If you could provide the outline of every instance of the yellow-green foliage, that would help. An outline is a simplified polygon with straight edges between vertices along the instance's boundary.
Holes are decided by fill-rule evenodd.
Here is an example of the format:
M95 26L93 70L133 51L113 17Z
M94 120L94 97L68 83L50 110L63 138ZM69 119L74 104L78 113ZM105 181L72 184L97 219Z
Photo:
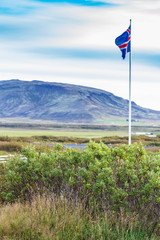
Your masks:
M87 210L96 206L96 211L107 211L111 209L118 213L123 209L124 211L137 212L141 216L145 215L155 226L158 224L160 215L160 155L149 156L146 152L142 145L133 144L132 146L124 145L113 148L109 148L103 143L98 144L91 141L85 149L81 151L77 149L65 148L61 145L57 145L50 149L44 147L38 150L34 147L27 147L23 149L23 154L27 159L23 160L21 156L17 155L0 168L0 178L1 182L0 189L0 199L1 203L13 202L21 200L31 200L33 195L48 193L76 201L83 201Z

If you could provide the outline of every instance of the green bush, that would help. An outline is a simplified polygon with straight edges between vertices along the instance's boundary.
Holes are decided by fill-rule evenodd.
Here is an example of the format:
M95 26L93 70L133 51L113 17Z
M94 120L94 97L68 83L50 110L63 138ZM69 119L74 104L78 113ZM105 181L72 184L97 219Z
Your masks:
M0 192L1 202L12 202L29 199L36 193L42 194L45 192L53 193L77 201L78 199L83 201L86 207L91 207L94 209L95 203L99 210L106 210L109 208L119 212L122 208L126 211L136 211L146 214L146 209L149 217L155 221L159 220L160 210L160 157L158 154L151 157L147 154L143 146L135 144L130 146L126 145L113 148L109 148L103 143L98 144L91 141L84 150L80 151L77 149L65 148L61 145L54 146L51 150L43 148L43 151L37 150L33 147L27 147L23 149L23 154L28 160L24 160L18 155L6 163L0 173L1 181Z

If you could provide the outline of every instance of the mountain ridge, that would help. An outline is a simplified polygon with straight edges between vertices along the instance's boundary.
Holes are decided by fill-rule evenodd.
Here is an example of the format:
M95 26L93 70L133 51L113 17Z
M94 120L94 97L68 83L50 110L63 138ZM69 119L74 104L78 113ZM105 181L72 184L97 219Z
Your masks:
M18 117L41 120L51 120L54 122L71 123L95 123L99 121L104 121L110 118L128 118L128 100L124 99L104 90L88 87L64 83L46 82L37 80L29 81L24 81L17 79L0 81L0 118L14 118ZM132 102L132 117L136 119L160 120L160 111L150 109L139 106L134 102Z

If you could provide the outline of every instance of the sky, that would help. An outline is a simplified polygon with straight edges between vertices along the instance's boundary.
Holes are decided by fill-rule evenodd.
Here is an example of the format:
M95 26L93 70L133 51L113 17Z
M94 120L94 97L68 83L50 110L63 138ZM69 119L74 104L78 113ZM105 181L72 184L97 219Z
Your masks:
M160 0L58 0L0 0L0 80L18 79L30 81L37 80L66 83L93 87L105 90L123 98L128 99L129 91L129 55L123 60L119 49L115 44L115 38L122 34L128 27L132 18L132 31L131 35L132 57L132 100L143 107L160 110L160 36L159 32L160 18Z

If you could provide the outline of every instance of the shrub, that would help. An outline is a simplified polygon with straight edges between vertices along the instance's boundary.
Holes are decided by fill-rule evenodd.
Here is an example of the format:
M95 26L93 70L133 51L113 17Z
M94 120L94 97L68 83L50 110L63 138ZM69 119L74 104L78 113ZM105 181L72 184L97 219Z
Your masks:
M126 211L139 212L147 216L156 223L158 222L160 213L160 155L148 156L143 146L135 144L130 146L124 145L119 147L109 148L103 143L98 144L91 141L84 150L80 151L77 149L65 148L61 145L55 146L50 150L43 147L43 151L37 150L33 147L27 147L23 149L23 155L28 159L24 161L19 154L6 163L1 175L2 180L1 189L1 202L12 202L20 200L31 199L32 193L37 193L42 194L46 192L54 193L58 196L62 196L75 201L82 200L85 204L86 208L93 208L96 204L96 212L97 208L101 211L106 211L111 208L115 211L120 212L122 208Z

